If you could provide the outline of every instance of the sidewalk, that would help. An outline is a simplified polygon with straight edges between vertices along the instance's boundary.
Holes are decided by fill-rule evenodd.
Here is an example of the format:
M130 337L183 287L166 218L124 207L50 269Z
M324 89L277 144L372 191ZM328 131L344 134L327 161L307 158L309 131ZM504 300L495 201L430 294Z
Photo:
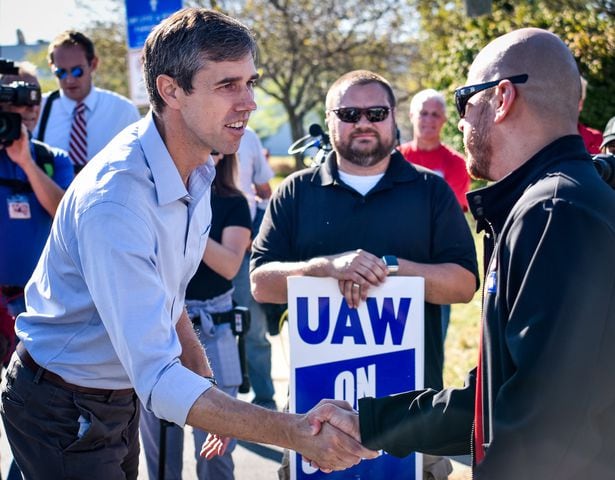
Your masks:
M233 454L235 465L235 480L277 480L277 472L283 449L268 445L253 444L246 442L239 442ZM285 405L287 397L289 372L289 354L288 331L285 325L280 335L270 338L272 346L272 375L276 391L275 400L280 409ZM196 470L194 454L194 445L191 427L187 427L185 437L183 479L188 480L196 479ZM12 456L4 432L1 428L0 448L0 470L2 478L6 478ZM452 460L454 470L448 480L467 480L471 479L470 468L457 460L467 463L467 458ZM147 471L143 452L140 461L138 480L148 480ZM243 400L250 401L253 395L251 393L238 396Z

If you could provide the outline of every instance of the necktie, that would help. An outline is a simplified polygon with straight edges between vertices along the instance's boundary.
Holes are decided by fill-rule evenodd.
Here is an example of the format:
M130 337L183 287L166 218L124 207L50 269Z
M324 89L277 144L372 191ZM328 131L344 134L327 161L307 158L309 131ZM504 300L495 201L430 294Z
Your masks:
M74 165L81 166L85 165L87 162L87 135L85 113L86 105L80 101L75 108L69 143L69 156Z

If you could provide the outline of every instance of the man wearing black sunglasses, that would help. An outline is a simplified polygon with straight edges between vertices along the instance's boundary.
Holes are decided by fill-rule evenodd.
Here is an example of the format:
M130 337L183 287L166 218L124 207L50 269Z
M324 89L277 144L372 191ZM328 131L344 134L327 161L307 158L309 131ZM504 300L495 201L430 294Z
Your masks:
M36 138L49 144L67 150L77 172L116 135L126 127L140 118L138 111L130 100L113 92L95 87L93 83L93 75L99 64L99 59L96 55L93 42L83 33L70 30L61 33L49 44L48 59L50 67L61 89L43 96L42 114L34 134Z
M348 305L355 307L366 298L372 288L381 284L392 274L425 277L425 386L441 388L443 353L440 305L470 301L476 289L478 278L474 245L467 223L452 191L441 177L421 167L411 165L394 149L396 143L395 98L390 84L379 75L366 71L353 71L339 78L330 88L326 98L326 118L333 150L322 165L301 172L286 179L274 194L253 247L251 279L254 297L260 302L283 303L287 301L287 276L304 275L336 278Z
M470 173L496 183L468 194L469 204L479 229L485 231L485 276L479 366L470 373L465 388L440 391L420 390L388 398L359 400L359 420L362 440L367 447L404 457L414 451L449 455L473 453L473 479L506 480L612 478L615 471L615 384L612 371L615 360L615 192L599 176L577 130L580 83L575 59L560 38L544 30L532 28L514 31L491 42L478 55L470 68L468 85L455 91Z

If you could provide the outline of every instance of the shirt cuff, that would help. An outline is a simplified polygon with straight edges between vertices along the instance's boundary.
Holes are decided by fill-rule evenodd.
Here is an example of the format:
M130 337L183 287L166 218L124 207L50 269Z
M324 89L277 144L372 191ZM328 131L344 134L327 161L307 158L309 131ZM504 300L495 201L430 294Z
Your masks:
M211 382L181 365L177 363L167 370L161 377L152 391L151 398L151 410L158 417L172 422L181 427L185 425L188 413L198 398L206 391L214 385Z

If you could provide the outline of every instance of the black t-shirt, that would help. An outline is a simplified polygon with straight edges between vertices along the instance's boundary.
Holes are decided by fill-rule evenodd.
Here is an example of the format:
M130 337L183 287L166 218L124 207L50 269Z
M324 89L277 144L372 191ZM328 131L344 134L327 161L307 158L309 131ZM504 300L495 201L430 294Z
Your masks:
M397 151L392 156L387 172L374 188L364 196L345 184L340 180L334 155L329 156L323 165L291 175L278 188L273 196L253 247L251 269L273 261L290 262L307 260L315 257L335 254L360 248L377 256L392 255L408 260L427 264L456 263L478 276L475 248L469 227L452 191L443 179L427 169L409 164ZM425 385L437 389L442 387L442 362L443 356L442 333L439 305L425 303Z
M242 195L220 197L212 192L211 202L212 206L212 221L209 238L221 243L223 229L230 226L238 226L251 229L251 216L246 198ZM193 300L206 300L219 295L231 289L233 282L219 275L201 261L196 273L188 285L186 293L186 299Z

